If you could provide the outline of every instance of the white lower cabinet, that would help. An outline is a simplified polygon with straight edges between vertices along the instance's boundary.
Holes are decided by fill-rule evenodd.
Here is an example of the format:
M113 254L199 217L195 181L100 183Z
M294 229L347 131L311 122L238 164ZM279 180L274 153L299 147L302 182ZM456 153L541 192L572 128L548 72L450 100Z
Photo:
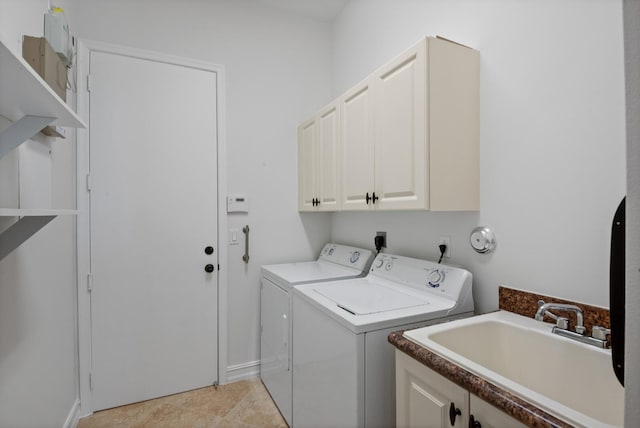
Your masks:
M492 427L497 428L524 427L526 426L459 386L400 351L396 349L396 423L398 428L410 427L437 428L461 427L480 428Z
M513 418L479 398L476 395L470 394L470 407L469 416L470 420L468 426L471 428L526 428L527 426Z

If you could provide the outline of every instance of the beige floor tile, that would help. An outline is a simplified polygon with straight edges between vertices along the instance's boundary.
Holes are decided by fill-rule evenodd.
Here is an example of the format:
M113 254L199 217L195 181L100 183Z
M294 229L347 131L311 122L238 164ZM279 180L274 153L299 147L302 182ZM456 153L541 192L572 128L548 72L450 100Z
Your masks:
M243 428L287 428L286 424L266 390L259 379L251 379L217 387L209 387L98 412L79 421L78 428L109 428L113 427L130 428L144 428L148 427L161 428L187 427L202 428L216 427Z

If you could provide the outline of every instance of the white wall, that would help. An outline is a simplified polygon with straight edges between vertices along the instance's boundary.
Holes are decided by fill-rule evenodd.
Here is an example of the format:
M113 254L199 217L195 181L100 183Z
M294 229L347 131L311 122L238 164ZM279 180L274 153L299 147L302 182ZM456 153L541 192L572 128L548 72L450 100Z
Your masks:
M628 173L627 177L628 195L626 203L627 211L626 225L627 229L626 241L627 253L626 281L627 285L626 293L625 364L625 427L640 427L640 407L636 404L640 403L640 371L639 367L640 355L640 290L637 285L640 281L640 273L638 263L640 255L640 91L640 2L633 0L624 0L625 60L626 84L627 124L627 163Z
M63 426L71 415L78 396L77 379L76 323L75 232L74 218L59 216L15 251L0 262L0 427L19 427ZM7 169L13 172L2 185L1 207L73 208L75 204L74 162L74 141L58 141L38 135L5 157L0 165L4 179ZM43 16L47 8L47 0L0 0L0 31L3 42L20 57L22 35L43 36ZM5 218L0 227L9 226ZM16 174L20 164L20 181ZM4 120L0 126L7 126Z
M300 216L297 212L297 161L296 128L330 93L330 25L266 7L252 0L186 1L179 2L164 0L115 1L67 0L62 3L73 33L78 37L167 53L224 65L226 69L226 112L228 193L245 193L250 199L250 214L233 214L228 217L229 227L241 229L245 224L250 224L250 262L247 267L242 260L244 245L229 246L229 264L220 268L228 271L228 363L231 368L230 378L258 369L254 364L259 359L259 267L263 264L314 258L330 236L330 218L328 214L317 216ZM219 245L225 245L227 233L223 230ZM246 364L250 366L245 370L232 370Z
M483 312L497 308L497 286L510 286L608 307L608 247L611 218L625 190L624 76L623 71L622 15L621 0L429 0L351 0L334 23L334 96L338 95L424 35L440 35L479 49L481 58L481 210L477 213L338 213L332 217L332 238L372 247L375 231L387 231L389 252L433 259L438 256L438 236L452 236L451 262L467 268L473 273L477 308ZM493 253L479 256L468 245L469 233L477 224L493 228L499 244Z

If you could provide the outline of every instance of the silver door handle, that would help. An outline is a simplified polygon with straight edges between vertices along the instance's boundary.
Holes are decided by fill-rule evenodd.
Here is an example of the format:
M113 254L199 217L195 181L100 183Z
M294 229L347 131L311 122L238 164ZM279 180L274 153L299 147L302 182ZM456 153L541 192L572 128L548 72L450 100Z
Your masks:
M242 230L245 235L245 253L242 258L245 263L248 263L249 259L249 230L250 230L248 225L246 225Z

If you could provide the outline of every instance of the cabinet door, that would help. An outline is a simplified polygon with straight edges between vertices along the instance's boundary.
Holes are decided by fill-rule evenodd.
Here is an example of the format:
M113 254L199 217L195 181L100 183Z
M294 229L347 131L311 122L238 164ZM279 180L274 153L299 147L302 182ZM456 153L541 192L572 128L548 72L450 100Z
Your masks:
M468 399L469 395L467 391L398 350L396 354L396 425L400 428L409 427L441 428L459 427L466 427L468 423ZM451 405L460 411L460 415L456 415L453 425L451 423L449 414Z
M500 410L492 406L475 395L471 394L470 397L470 409L469 414L472 415L474 420L480 424L482 428L525 428L526 425L513 418Z
M371 204L367 203L366 196L371 195L374 190L374 163L373 140L373 107L371 78L366 80L355 86L341 97L341 178L342 185L341 192L341 206L343 210L365 210L370 208Z
M313 201L316 196L315 190L316 148L316 122L315 118L305 122L298 127L298 176L299 180L298 187L299 211L316 211Z
M375 179L376 207L382 209L428 209L428 150L426 130L427 122L426 40L410 49L374 73L374 103Z
M323 109L318 115L317 121L318 131L316 174L316 183L317 197L320 201L318 208L321 211L336 211L339 207L339 146L340 136L339 132L340 128L339 102L335 101Z

